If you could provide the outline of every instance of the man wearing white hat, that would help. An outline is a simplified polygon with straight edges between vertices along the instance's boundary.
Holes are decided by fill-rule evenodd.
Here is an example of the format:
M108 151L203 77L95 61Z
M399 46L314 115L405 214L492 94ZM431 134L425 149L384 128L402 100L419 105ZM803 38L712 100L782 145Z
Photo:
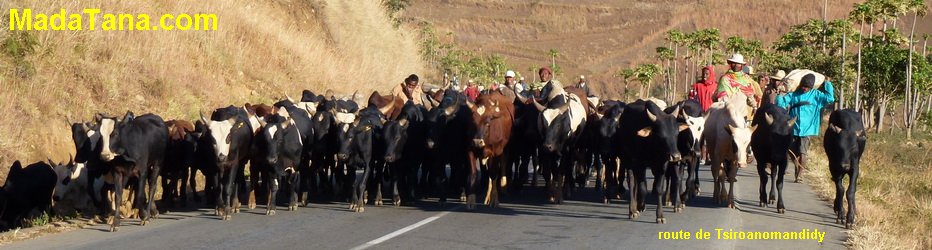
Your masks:
M531 96L526 82L524 77L520 77L520 78L517 84L515 84L515 91L519 94L527 98L527 97Z
M777 96L786 92L785 87L782 81L786 74L784 70L780 70L769 76L768 82L769 81L764 90L763 98L763 102L769 104L774 104Z
M590 90L587 84L586 79L584 75L580 75L579 78L579 80L576 86L576 87L584 90L586 94L587 97L591 97L592 96L590 92Z
M509 70L505 73L504 82L498 88L500 92L504 95L508 97L512 100L514 100L516 96L515 91L515 77L516 75L514 71Z
M758 83L753 80L750 76L742 71L743 68L746 63L744 59L743 55L735 53L727 61L730 69L720 78L715 95L716 99L721 100L726 97L732 96L738 94L743 94L748 96L749 104L754 107L758 106L762 98L762 92Z

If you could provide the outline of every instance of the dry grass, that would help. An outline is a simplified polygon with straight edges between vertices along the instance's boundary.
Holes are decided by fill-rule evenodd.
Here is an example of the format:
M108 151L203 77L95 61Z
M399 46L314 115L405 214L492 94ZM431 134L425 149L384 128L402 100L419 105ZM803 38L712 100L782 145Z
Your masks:
M405 28L393 29L378 1L360 0L262 1L233 0L229 1L174 1L154 3L131 1L112 1L103 6L106 12L151 13L216 13L219 17L219 31L160 31L152 32L130 31L67 31L31 32L39 42L36 52L25 57L35 68L35 75L25 79L14 76L14 60L0 55L0 178L5 177L6 168L16 159L32 162L49 158L63 160L74 151L66 121L68 117L74 120L88 119L96 112L120 114L130 109L138 114L153 112L169 119L193 119L201 111L231 104L271 102L287 93L296 97L303 88L322 92L330 88L338 93L376 90L385 91L409 74L424 72L424 65L418 55L415 33ZM79 13L82 8L98 6L83 1L53 0L38 4L33 1L14 0L0 2L0 9L32 8L34 12L49 12L64 8L70 13ZM0 33L0 41L12 34L4 28ZM5 27L8 20L5 16L0 22Z
M932 150L932 136L926 133L916 133L917 138L907 144L904 134L868 134L869 140L860 167L860 174L857 193L858 221L854 229L849 231L847 244L854 249L932 249L932 237L929 233L932 229L932 162L929 157ZM820 139L813 141L813 157L811 164L812 171L803 174L807 181L820 196L830 202L834 199L835 191L827 166Z

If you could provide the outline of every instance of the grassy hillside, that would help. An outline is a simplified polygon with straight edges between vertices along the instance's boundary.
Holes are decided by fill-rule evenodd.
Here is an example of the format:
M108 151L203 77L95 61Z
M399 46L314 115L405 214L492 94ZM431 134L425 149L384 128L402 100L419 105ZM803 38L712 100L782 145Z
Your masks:
M720 28L722 39L735 35L764 41L767 45L792 27L812 18L822 19L822 1L799 0L747 1L703 0L665 0L651 1L629 0L529 0L507 1L473 0L451 0L437 1L415 0L404 13L405 18L433 23L439 34L453 33L456 41L467 49L501 55L525 75L530 74L529 68L550 64L549 49L556 49L559 53L555 61L564 69L564 74L556 77L564 82L575 81L579 73L588 75L594 89L609 97L619 97L621 79L610 76L619 69L639 63L657 63L655 49L659 46L669 46L664 39L664 33L672 28L687 31L709 28ZM851 11L853 4L864 0L834 0L829 2L827 15L830 20L844 17ZM932 33L932 15L918 21L917 34ZM904 17L896 24L901 29L905 29L911 18Z
M17 159L31 162L50 157L55 160L64 160L74 151L66 120L89 119L95 113L121 114L130 109L137 114L156 113L167 119L179 118L194 119L198 112L225 105L262 102L269 103L287 93L297 97L303 88L322 92L330 88L337 93L366 92L373 90L386 90L409 74L423 72L424 66L418 55L415 33L403 28L394 29L379 1L362 0L260 1L235 0L225 1L108 1L101 4L74 0L53 0L43 2L12 0L0 2L0 9L29 8L41 13L64 8L71 13L78 13L84 8L100 7L106 11L136 13L213 13L219 16L219 29L215 31L77 31L9 32L7 11L0 21L0 41L22 44L26 40L34 40L35 46L19 59L10 53L0 54L0 178L4 178L11 163Z

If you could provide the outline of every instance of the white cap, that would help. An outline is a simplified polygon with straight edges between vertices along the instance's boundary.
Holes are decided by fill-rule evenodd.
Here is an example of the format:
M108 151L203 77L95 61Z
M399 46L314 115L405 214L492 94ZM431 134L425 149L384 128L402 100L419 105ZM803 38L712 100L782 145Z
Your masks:
M584 75L580 75L579 78L581 79L585 79L585 76Z
M520 77L521 82L522 81L526 79L524 77Z
M514 71L509 70L509 72L508 70L505 74L505 77L515 77L516 75Z

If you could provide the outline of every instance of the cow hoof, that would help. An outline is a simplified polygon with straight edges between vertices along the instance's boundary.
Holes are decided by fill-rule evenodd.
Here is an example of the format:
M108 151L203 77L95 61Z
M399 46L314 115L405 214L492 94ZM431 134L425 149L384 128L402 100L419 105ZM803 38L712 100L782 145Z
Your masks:
M357 212L361 213L365 211L364 207L360 206L357 208Z
M677 207L675 208L674 209L674 213L680 213L685 209L681 207Z
M763 202L759 202L759 207L766 207L767 205L767 203Z
M603 198L603 201L604 205L610 205L610 199L606 198Z
M232 216L231 214L227 214L226 216L225 214L225 220L229 221L232 220Z
M375 206L381 206L383 205L383 201L381 200L376 200L375 202Z
M467 196L465 194L461 194L460 198L460 202L466 202L467 200Z
M664 206L667 207L672 207L672 202L668 201L666 202L665 202Z
M275 210L267 210L266 215L272 216L270 215L275 215L276 211L275 213Z
M775 204L776 200L774 199L770 199L768 203L771 204Z
M845 226L846 229L853 229L854 225L854 223L846 223Z
M140 226L146 226L148 224L148 220L141 220L140 222Z
M255 209L257 205L255 203L251 203L247 205L247 209L252 210L250 209Z
M733 205L735 204L728 204L728 206L726 207L733 209L737 208Z
M777 212L781 214L785 214L785 209L783 208L779 209L777 209Z
M117 232L119 229L119 227L113 226L111 226L110 231L111 232Z
M665 224L665 218L658 218L657 217L656 222L659 224Z
M401 201L399 200L397 201L393 201L393 205L396 207L400 207L401 205Z
M289 212L290 211L297 211L298 209L298 205L291 205L290 208Z

